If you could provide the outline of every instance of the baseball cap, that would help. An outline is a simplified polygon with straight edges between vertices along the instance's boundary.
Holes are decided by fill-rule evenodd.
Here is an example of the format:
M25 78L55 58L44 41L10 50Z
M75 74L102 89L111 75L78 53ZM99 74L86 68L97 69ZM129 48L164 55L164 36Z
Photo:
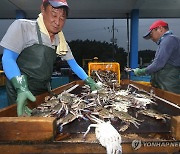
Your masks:
M149 27L149 31L142 37L145 39L150 39L150 34L152 30L160 26L168 26L168 22L167 24L166 22L162 20L158 20L156 21Z
M54 7L66 6L69 7L66 0L43 0L43 2L48 2Z

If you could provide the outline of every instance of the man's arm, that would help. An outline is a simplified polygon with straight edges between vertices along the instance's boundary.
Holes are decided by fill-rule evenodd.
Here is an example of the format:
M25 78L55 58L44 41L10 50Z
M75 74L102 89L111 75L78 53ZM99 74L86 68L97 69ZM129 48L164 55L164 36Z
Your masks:
M87 79L88 75L86 73L82 68L83 67L80 67L77 63L75 59L71 59L67 61L67 62L75 74L82 80L83 80Z
M10 80L14 77L22 75L21 74L19 68L16 62L17 58L18 58L19 54L15 52L8 49L4 48L2 60L3 69L8 79Z
M177 43L179 43L173 38L175 37L167 36L167 38L165 37L162 41L159 47L158 46L158 51L155 52L157 52L152 64L149 65L146 69L146 73L150 74L158 71L163 68L168 61L172 53L175 49L177 47Z
M91 90L92 91L101 89L101 87L97 84L96 83L91 77L87 75L85 71L79 66L75 60L76 59L72 59L67 61L69 65L73 71L80 79L84 80L86 84L90 86Z
M5 73L7 77L11 82L15 89L17 93L17 101L16 99L17 105L17 112L18 116L23 116L21 115L26 114L31 115L31 110L26 106L27 102L28 99L32 101L35 101L36 99L33 95L29 90L28 87L28 83L27 79L25 75L21 75L20 69L19 68L16 62L17 58L18 58L19 54L13 51L6 49L4 49L4 51L2 59L3 68Z

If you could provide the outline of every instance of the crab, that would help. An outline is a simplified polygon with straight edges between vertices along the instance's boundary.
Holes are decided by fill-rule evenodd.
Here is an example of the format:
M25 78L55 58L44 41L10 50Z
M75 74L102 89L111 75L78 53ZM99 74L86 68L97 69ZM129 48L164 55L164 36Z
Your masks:
M83 137L85 138L85 137L90 130L91 127L95 127L95 133L96 137L102 146L104 146L106 149L107 154L120 154L122 153L121 138L120 134L117 131L111 124L110 121L108 121L106 122L91 115L87 117L94 121L98 123L94 124L90 124L88 127L88 128Z
M130 115L126 112L120 111L114 110L116 109L111 109L111 110L110 114L111 112L114 116L115 117L116 117L121 120L127 124L129 125L127 126L131 125L128 123L132 123L136 128L139 128L140 123L138 122L142 122L144 121L135 118Z
M170 119L170 116L166 114L163 114L159 113L156 111L152 109L148 109L146 110L141 110L136 113L138 114L142 114L156 119L160 119L164 121L166 121L166 119Z
M155 102L148 98L134 97L132 100L132 107L143 109L145 109L148 104L157 104Z

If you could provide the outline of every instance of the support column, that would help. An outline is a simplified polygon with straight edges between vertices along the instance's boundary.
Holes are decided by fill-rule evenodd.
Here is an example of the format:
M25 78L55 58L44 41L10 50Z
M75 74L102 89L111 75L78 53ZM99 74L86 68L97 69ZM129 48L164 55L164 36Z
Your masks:
M138 67L138 35L139 19L139 10L132 10L131 15L131 26L130 41L130 66L131 68L135 68ZM134 73L130 73L130 79L133 80Z
M24 11L20 10L16 10L16 19L22 19L26 18L26 15Z

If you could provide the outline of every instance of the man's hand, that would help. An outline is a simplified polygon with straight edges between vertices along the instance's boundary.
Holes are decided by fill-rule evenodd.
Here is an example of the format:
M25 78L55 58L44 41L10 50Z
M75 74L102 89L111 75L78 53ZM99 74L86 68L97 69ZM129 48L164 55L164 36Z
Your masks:
M29 92L27 81L26 76L22 75L21 76L13 77L11 80L12 83L17 92L17 100L16 98L17 106L17 115L19 116L23 116L21 115L27 114L29 116L31 115L31 111L27 106L26 107L28 98L29 100L34 102L36 99L30 91Z
M28 91L24 92L18 93L16 103L17 101L17 112L18 116L24 115L25 114L29 116L31 116L32 110L31 112L31 108L30 110L26 105L27 105L27 101L28 99L32 101L35 101L36 98L34 97L30 91Z
M90 86L91 90L92 91L101 89L101 87L90 77L88 77L85 81L86 84Z
M145 68L141 69L137 68L135 69L134 70L134 74L137 76L141 76L146 75L146 69Z

